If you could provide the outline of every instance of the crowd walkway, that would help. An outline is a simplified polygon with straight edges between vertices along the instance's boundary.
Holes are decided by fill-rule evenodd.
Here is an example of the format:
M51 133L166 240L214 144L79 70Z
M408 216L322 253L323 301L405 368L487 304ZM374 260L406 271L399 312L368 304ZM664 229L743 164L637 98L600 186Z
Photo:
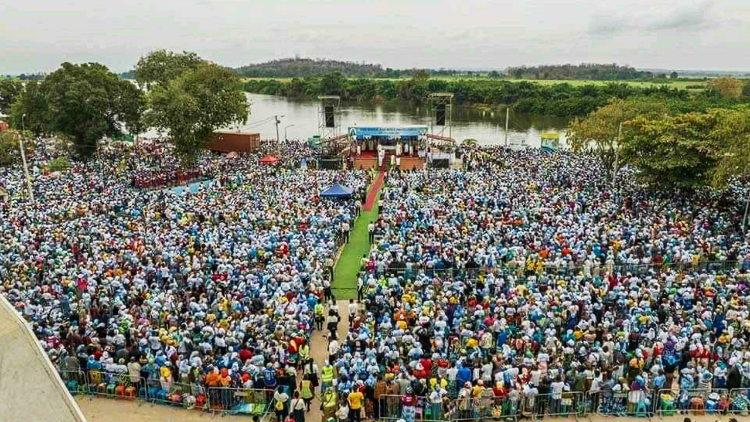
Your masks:
M385 172L381 171L378 177L373 184L367 196L367 200L364 205L363 210L370 211L377 206L377 200L380 193L381 188L384 182L385 176Z
M360 215L356 220L350 234L349 242L345 246L336 264L334 272L334 279L332 286L336 298L340 300L357 299L357 278L361 264L361 258L369 253L370 245L368 233L368 225L376 221L379 214L378 201L380 197L385 174L381 172L379 177L372 185L368 195L369 209L366 203Z

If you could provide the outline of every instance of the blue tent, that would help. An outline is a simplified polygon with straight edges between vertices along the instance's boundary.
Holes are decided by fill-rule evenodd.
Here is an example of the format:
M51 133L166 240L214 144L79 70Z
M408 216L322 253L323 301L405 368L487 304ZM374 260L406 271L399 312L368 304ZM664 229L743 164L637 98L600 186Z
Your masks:
M339 184L335 184L330 187L324 191L320 193L320 197L333 198L350 198L352 195L352 189L346 187Z

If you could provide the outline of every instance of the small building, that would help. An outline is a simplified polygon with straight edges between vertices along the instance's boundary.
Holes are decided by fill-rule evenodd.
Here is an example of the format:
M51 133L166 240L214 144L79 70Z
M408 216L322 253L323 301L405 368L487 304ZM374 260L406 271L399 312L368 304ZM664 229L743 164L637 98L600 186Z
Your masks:
M237 131L215 131L208 147L212 151L222 152L224 153L235 152L239 153L256 152L260 147L261 142L259 133L249 133Z
M9 125L7 122L0 120L0 132L1 132L5 131L9 129Z

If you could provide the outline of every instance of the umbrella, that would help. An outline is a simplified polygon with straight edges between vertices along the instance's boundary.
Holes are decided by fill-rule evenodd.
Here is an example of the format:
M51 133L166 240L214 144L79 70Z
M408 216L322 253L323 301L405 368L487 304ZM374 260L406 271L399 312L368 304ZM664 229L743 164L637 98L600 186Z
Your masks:
M265 155L260 161L261 164L276 164L279 162L278 158L272 155Z

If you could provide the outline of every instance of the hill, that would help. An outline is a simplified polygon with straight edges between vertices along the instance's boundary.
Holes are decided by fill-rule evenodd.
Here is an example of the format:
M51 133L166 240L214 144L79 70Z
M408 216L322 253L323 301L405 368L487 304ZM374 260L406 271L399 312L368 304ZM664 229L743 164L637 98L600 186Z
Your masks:
M359 63L347 61L341 61L325 59L295 58L285 58L257 64L252 64L234 69L240 76L247 77L299 77L322 76L329 73L338 72L347 77L377 77L384 76L386 72L380 65L376 64Z

